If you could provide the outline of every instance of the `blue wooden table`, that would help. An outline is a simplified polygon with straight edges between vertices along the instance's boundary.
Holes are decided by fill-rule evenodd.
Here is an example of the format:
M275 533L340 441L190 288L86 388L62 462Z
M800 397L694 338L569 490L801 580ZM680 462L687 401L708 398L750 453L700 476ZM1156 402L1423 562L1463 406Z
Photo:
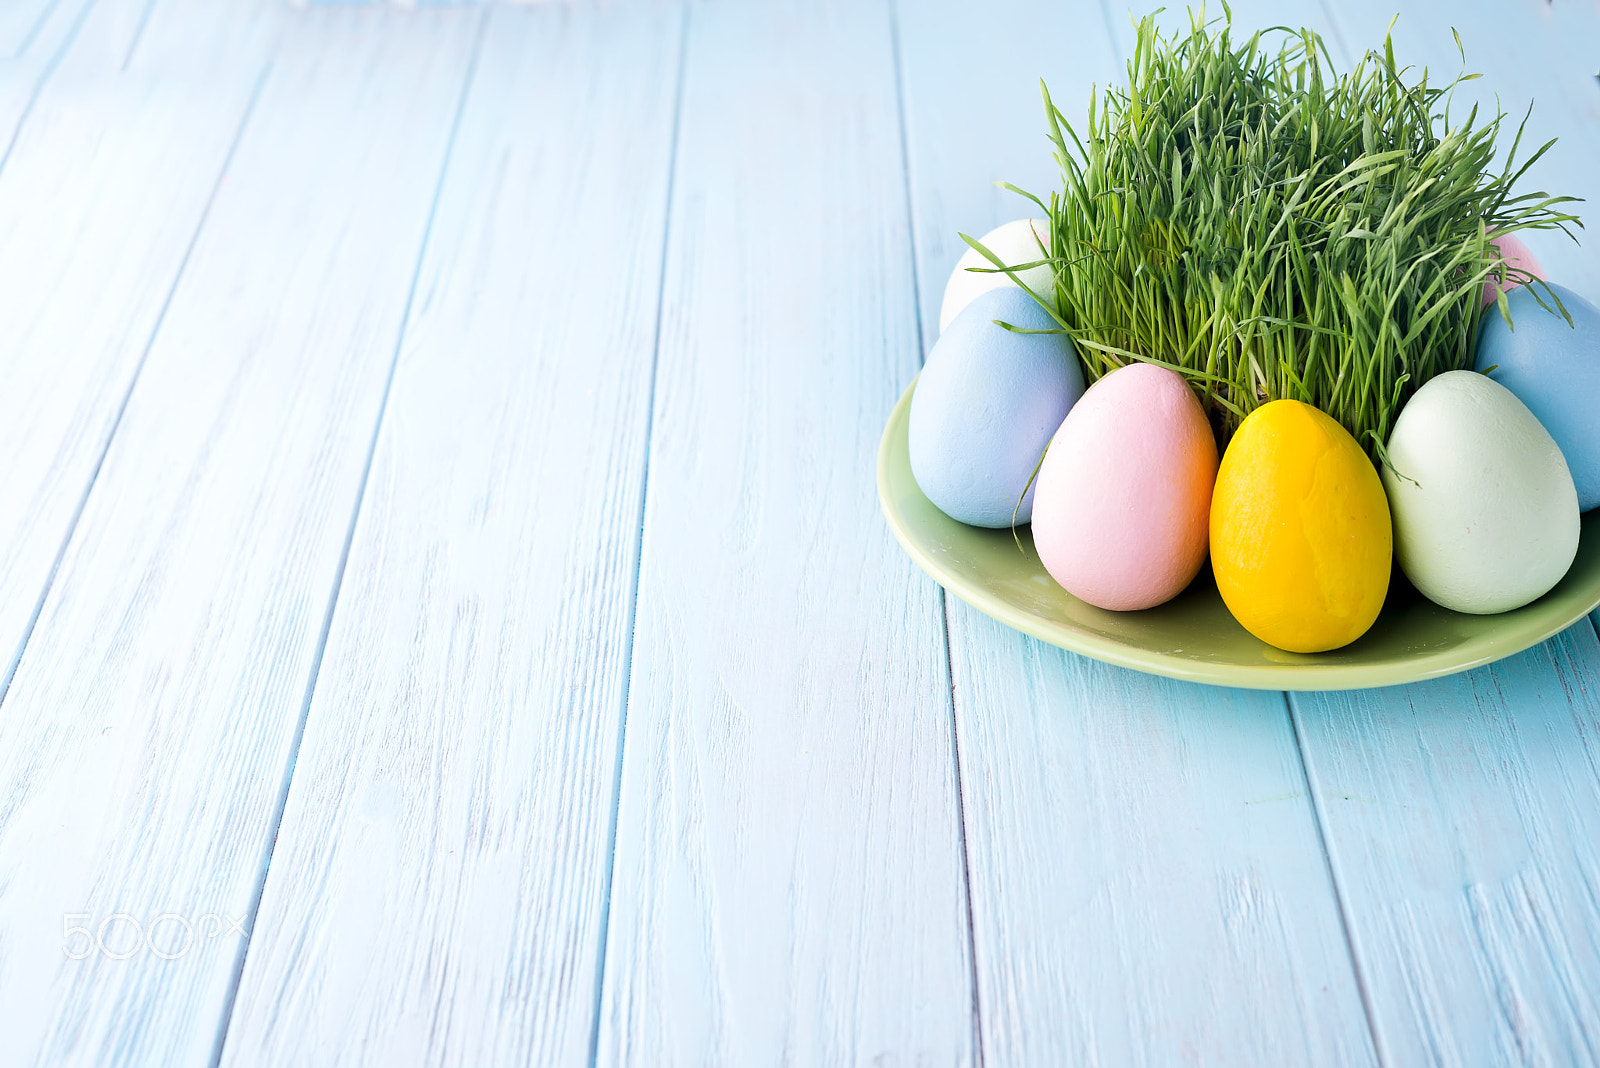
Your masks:
M1193 686L1109 667L1024 638L947 597L900 552L877 510L872 462L883 421L935 336L942 285L969 234L1027 213L993 178L1044 191L1055 183L1037 91L1041 75L1071 116L1120 72L1133 36L1120 0L707 0L305 9L277 0L4 0L0 15L0 1053L9 1065L1566 1065L1600 1063L1600 642L1589 620L1525 654L1461 676L1383 691L1288 695ZM1407 0L1394 32L1401 59L1453 76L1459 28L1476 98L1532 112L1529 138L1561 137L1528 186L1600 200L1600 8L1587 0ZM1238 22L1319 27L1341 69L1381 41L1393 9L1376 0L1241 0ZM1553 278L1600 300L1594 247L1549 237L1533 247Z

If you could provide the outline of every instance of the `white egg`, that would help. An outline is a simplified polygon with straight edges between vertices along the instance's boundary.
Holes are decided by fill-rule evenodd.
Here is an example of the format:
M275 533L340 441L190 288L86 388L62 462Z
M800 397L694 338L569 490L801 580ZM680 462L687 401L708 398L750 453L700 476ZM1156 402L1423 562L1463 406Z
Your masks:
M1422 594L1448 609L1475 614L1491 614L1515 609L1542 596L1565 576L1577 552L1580 526L1576 489L1563 454L1547 430L1512 392L1480 373L1462 370L1438 375L1419 389L1399 415L1387 446L1388 462L1381 471L1394 522L1396 556L1403 571Z
M995 269L993 263L970 246L959 260L946 286L940 313L941 334L962 310L979 294L1004 286L1015 284L1008 274L972 271L967 268ZM1034 262L1047 257L1050 243L1049 222L1039 219L1018 219L1003 225L982 236L979 242L1008 266ZM1019 274L1026 288L1053 306L1054 278L1050 265L1040 265Z

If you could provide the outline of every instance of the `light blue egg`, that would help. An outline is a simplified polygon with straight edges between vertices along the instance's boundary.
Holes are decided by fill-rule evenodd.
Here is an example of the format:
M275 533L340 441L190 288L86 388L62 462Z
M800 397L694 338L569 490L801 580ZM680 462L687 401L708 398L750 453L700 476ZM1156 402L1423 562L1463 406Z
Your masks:
M1576 486L1580 512L1600 507L1600 308L1560 285L1551 285L1574 322L1571 328L1559 314L1542 308L1529 287L1518 287L1505 294L1515 329L1509 328L1494 306L1485 310L1475 352L1474 369L1496 368L1488 376L1506 387L1531 410L1561 448ZM1546 304L1554 305L1547 294L1541 294Z
M979 295L951 322L931 351L915 388L909 414L909 458L914 478L929 500L951 517L970 525L998 528L1030 520L1034 495L1029 480L1056 430L1084 390L1082 371L1072 342L1063 334L1017 334L996 325L996 319L1024 329L1050 330L1057 326L1031 295L1017 287L1003 287Z

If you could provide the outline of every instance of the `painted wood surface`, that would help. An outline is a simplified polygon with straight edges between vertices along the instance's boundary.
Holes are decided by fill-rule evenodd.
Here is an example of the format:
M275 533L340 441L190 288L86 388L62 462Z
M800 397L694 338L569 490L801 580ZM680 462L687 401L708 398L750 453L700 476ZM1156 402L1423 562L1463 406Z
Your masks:
M601 10L501 9L491 18L449 166L381 432L228 1037L224 1064L584 1064L590 1059L629 649L682 14L673 4L629 4Z
M9 158L22 122L63 58L76 41L93 0L61 0L38 25L36 34L31 28L26 32L28 48L23 52L0 59L0 170ZM0 57L5 57L3 36L0 36ZM20 39L13 47L21 47ZM109 0L108 7L117 1Z
M235 0L221 5L208 0L142 0L125 0L118 6L114 32L93 35L94 51L80 45L73 53L106 68L114 68L158 82L176 78L194 85L229 76L242 65L269 65L276 59L284 34L299 34L302 39L289 55L309 53L319 32L329 35L329 47L349 48L351 35L361 32L359 22L341 26L336 20L322 19L327 29L318 31L318 16L297 17L278 0ZM96 0L96 20L108 0Z
M476 39L474 21L412 19L377 26L327 18L282 41L129 401L0 715L0 954L0 1014L9 1058L22 1064L202 1063L210 1059L244 945L232 924L250 917L290 767L292 750L437 179ZM83 934L64 945L64 922L104 933L105 952L86 952ZM147 946L137 940L167 915Z
M973 1064L973 1007L946 669L936 589L918 580L877 514L872 466L882 421L918 363L915 306L888 11L886 6L802 1L764 5L705 3L692 8L667 262L634 647L598 1046L600 1064Z
M1031 641L942 596L893 543L877 513L871 467L883 419L930 344L957 238L1025 213L992 179L1053 187L1036 80L1076 115L1092 82L1120 77L1131 33L1119 4L654 0L427 12L387 3L324 11L279 0L15 0L0 13L0 661L11 681L0 705L0 1066L20 1064L1555 1064L1600 1064L1600 640L1589 623L1492 668L1411 688L1294 697L1187 686L1107 667ZM1453 73L1460 28L1478 99L1537 100L1529 138L1563 137L1535 184L1600 202L1600 11L1591 4L1416 0L1395 27L1402 56ZM1380 38L1392 12L1379 3L1239 0L1238 21L1322 26L1340 65ZM1600 271L1590 246L1535 239L1550 273L1594 298Z
M947 598L984 1059L989 1065L1231 1063L1286 1065L1373 1063L1361 999L1282 695L1180 684L1097 663L1020 635ZM1114 41L1106 22L1031 3L972 6L907 2L899 13L924 341L934 343L944 283L960 250L951 239L1030 213L1022 198L992 191L992 177L1044 194L1059 185L1044 126L1039 77L1080 130L1091 86L1121 78L1128 41Z
M1592 625L1581 623L1534 650L1483 669L1423 685L1348 694L1294 695L1293 706L1355 949L1372 999L1380 1047L1390 1064L1600 1064L1600 766L1600 647ZM1600 49L1600 10L1580 4L1509 3L1492 19L1471 16L1452 4L1411 4L1394 29L1396 49L1417 65L1451 75L1462 66L1451 28L1459 29L1469 68L1485 76L1460 87L1458 103L1521 113L1532 100L1526 148L1560 135L1558 145L1528 174L1529 188L1583 197L1582 215L1599 202L1600 87L1593 75ZM1600 298L1600 263L1582 232L1583 247L1551 232L1527 238L1552 277L1591 299ZM1391 15L1374 2L1334 7L1335 31L1347 51L1378 43Z
M985 1064L1142 1064L1356 1065L1377 1063L1282 695L1179 683L1097 663L1038 643L952 601L950 625Z
M7 686L55 568L242 125L265 67L241 56L232 76L208 82L203 93L184 80L148 81L111 72L85 54L123 43L117 14L131 5L106 2L74 34L33 100L0 176L0 283L13 310L0 320L0 454L8 459L0 490L0 635L0 693Z
M47 24L62 0L12 0L0 7L0 56L15 58L26 53L42 34Z
M1294 708L1357 954L1371 994L1382 1050L1392 1064L1593 1064L1600 1060L1600 988L1600 865L1594 851L1600 836L1600 648L1591 627L1581 624L1550 642L1494 666L1429 684L1347 694L1294 695Z

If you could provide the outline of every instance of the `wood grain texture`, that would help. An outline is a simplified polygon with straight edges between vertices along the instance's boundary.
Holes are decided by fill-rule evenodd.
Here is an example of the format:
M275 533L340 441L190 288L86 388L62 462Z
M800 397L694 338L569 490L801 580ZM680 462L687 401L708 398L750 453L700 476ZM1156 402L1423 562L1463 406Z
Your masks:
M41 65L54 63L53 80L112 80L162 91L186 88L193 93L201 91L188 76L202 52L193 50L183 63L164 68L160 78L125 77L128 54L151 16L156 0L61 0L41 30L38 43L29 50L25 61ZM251 46L212 53L211 62L226 61L234 78L253 81L264 58L260 40L252 40ZM273 0L237 0L232 17L248 22L242 15ZM170 10L194 4L197 0L164 0Z
M1314 787L1388 1063L1400 1065L1600 1064L1600 856L1600 643L1586 622L1551 641L1492 667L1416 686L1344 694L1295 695L1294 703Z
M224 1064L582 1065L590 1060L628 654L682 13L675 4L630 4L599 10L502 9L491 18L436 217L322 667L225 1049Z
M1348 694L1294 695L1293 707L1384 1055L1391 1065L1600 1064L1600 1001L1593 984L1600 967L1600 693L1595 684L1600 655L1592 625L1582 622L1540 647L1484 669L1422 685ZM1520 115L1534 101L1527 139L1534 147L1559 134L1558 146L1529 173L1527 187L1600 199L1600 87L1593 79L1600 13L1584 6L1519 3L1495 6L1424 3L1409 7L1394 29L1397 58L1450 75L1462 65L1450 27L1460 29L1469 68L1485 76L1460 88L1457 107L1474 101ZM1592 253L1555 234L1527 238L1554 278L1593 298L1600 294L1600 268ZM1379 45L1391 13L1374 3L1342 3L1333 11L1336 46L1346 53Z
M918 581L878 515L872 468L881 424L918 362L909 244L888 12L878 5L802 2L755 5L706 2L692 8L667 269L598 1053L600 1064L972 1064L972 1003L946 674L936 590Z
M0 7L0 57L16 58L24 54L42 34L47 23L62 4L62 0L9 0Z
M248 921L288 773L291 751L431 203L476 37L477 16L397 20L378 27L336 17L305 23L284 41L166 315L0 714L0 985L0 1026L12 1064L208 1063L235 974L242 939L217 922L185 948L182 924L210 915ZM62 914L80 914L92 930L116 913L128 916L105 929L108 952L68 957ZM135 929L171 913L151 948L139 946Z
M985 1064L995 1065L1082 1064L1350 1065L1374 1063L1374 1054L1282 694L1184 684L1099 663L1038 643L952 600L950 622Z
M64 62L34 102L0 178L0 283L9 309L0 326L0 454L6 457L6 477L0 485L0 690L8 682L65 540L69 534L261 76L262 67L241 57L229 76L199 84L174 77L155 82L117 74L83 55L109 36L116 2L98 7Z
M985 1064L1361 1064L1375 1058L1283 695L1179 684L1096 663L1016 633L947 598ZM1047 142L1037 82L1042 75L1069 121L1080 123L1092 84L1122 79L1122 53L1096 12L1028 2L969 6L901 3L900 33L925 344L933 344L944 284L961 248L952 239L1025 214L1025 203L986 185L997 174L1042 194L1060 186Z
M1295 697L1183 686L1067 655L942 600L883 529L870 474L882 421L929 343L957 238L1026 212L990 179L1054 186L1036 87L1041 74L1072 116L1093 82L1118 77L1130 34L1117 2L690 0L681 136L673 135L682 11L664 0L455 12L303 10L288 0L16 0L1 11L0 92L0 666L17 668L0 708L0 1065L268 1063L1008 1064L1600 1064L1600 640L1589 623L1497 666L1419 687ZM1533 185L1600 200L1600 8L1582 2L1419 0L1395 28L1402 55L1454 72L1453 21L1483 78L1467 91L1516 111L1537 99L1529 140L1563 136ZM1380 40L1391 13L1377 0L1236 2L1236 20L1324 26L1340 62ZM1534 238L1556 278L1600 298L1600 270L1589 246Z
M0 59L0 166L4 163L13 147L17 132L44 86L59 67L63 57L78 40L79 34L95 0L61 0L39 25L24 54ZM106 0L108 7L114 8L121 0Z
M122 0L114 31L95 35L94 53L102 64L113 64L131 73L158 81L180 78L215 79L240 63L271 60L282 34L296 28L298 32L316 32L317 16L299 17L280 0L233 0L220 4L207 0ZM89 51L81 45L74 55ZM102 7L108 0L95 0Z

